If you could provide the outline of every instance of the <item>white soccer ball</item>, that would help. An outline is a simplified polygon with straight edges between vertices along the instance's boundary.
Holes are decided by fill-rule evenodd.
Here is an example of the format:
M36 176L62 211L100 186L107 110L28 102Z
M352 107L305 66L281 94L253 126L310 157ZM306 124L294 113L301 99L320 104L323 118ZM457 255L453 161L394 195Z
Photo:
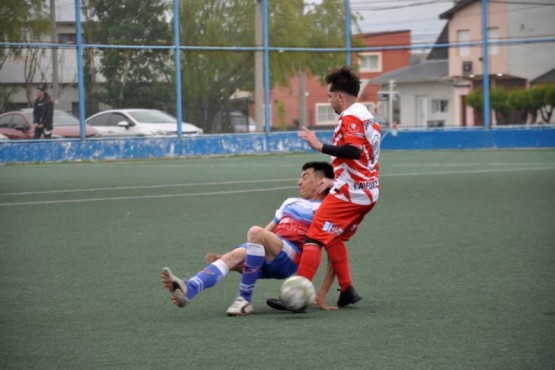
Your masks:
M280 294L279 298L288 309L294 311L304 311L314 300L316 295L314 286L311 281L304 277L300 276L292 276L284 281L280 289Z

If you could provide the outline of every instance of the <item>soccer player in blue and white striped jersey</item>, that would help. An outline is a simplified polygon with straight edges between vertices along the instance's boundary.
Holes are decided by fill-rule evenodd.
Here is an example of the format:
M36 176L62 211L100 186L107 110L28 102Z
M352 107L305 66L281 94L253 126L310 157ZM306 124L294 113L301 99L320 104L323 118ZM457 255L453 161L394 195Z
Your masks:
M239 287L239 295L227 311L228 316L244 316L253 312L252 297L257 279L284 279L295 274L300 258L304 239L314 214L333 183L334 174L332 166L326 162L309 162L303 165L301 175L297 183L300 197L286 199L276 211L273 219L266 227L252 226L247 233L247 242L221 256L209 255L211 263L193 277L187 280L178 279L167 267L162 270L161 279L163 284L169 291L173 302L179 307L184 307L200 292L215 285L232 270L241 271L241 281ZM325 303L325 296L335 277L332 267L328 265L317 299L318 305L324 309L334 309Z

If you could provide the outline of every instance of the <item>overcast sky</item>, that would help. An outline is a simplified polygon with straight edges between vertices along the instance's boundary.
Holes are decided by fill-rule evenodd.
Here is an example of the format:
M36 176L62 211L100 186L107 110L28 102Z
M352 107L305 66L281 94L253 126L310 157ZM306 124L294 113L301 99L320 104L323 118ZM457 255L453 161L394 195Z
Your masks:
M351 0L351 12L358 13L364 18L358 22L363 32L374 32L400 30L411 30L413 43L434 43L445 25L446 21L439 19L439 15L453 7L455 3L451 0Z

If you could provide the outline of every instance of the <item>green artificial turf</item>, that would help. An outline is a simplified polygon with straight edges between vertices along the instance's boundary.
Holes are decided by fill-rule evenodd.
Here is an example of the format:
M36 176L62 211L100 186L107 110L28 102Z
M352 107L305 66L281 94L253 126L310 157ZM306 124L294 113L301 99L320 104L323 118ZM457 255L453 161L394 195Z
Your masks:
M168 265L178 276L192 276L203 267L206 252L224 252L243 242L250 225L266 225L285 197L296 196L296 180L305 161L328 159L324 155L298 154L118 162L0 165L0 215L2 234L0 252L0 369L524 369L553 369L555 362L555 151L508 151L382 152L381 157L381 193L379 202L348 245L353 281L363 300L349 308L327 312L311 307L306 315L274 311L265 305L265 298L276 297L281 281L259 281L254 297L255 314L245 317L227 317L225 311L237 295L239 275L233 272L217 286L201 293L184 309L175 308L159 281L160 269ZM334 285L327 301L336 302L338 294Z

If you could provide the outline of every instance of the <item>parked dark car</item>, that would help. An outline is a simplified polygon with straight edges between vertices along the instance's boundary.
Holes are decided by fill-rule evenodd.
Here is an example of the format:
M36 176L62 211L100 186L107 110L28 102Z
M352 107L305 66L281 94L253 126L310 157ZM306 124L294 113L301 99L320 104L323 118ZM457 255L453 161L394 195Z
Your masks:
M6 136L11 140L23 140L32 139L34 134L33 115L33 110L28 108L17 111L12 111L0 115L0 133ZM55 109L54 112L52 138L80 138L80 123L78 119L64 111ZM91 126L85 124L85 129L86 137L98 136L98 131Z

